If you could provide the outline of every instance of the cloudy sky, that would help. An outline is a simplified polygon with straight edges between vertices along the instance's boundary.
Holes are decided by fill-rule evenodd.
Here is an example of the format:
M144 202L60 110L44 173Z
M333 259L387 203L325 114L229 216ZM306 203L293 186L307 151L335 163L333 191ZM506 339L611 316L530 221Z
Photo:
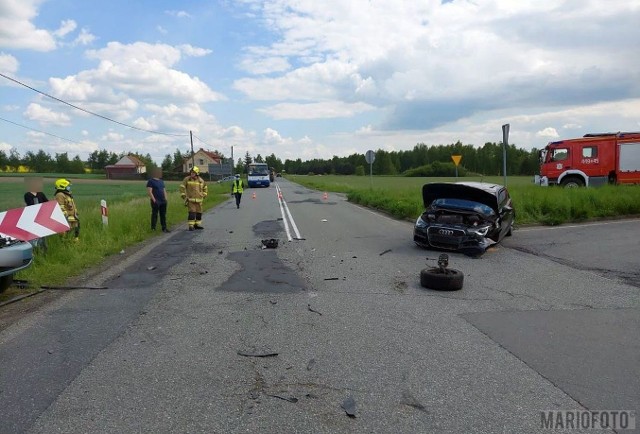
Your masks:
M233 145L235 158L247 152L289 158L327 158L374 149L411 149L416 143L446 144L458 141L476 145L501 140L501 124L511 123L510 142L524 148L541 147L552 139L577 137L592 132L640 130L640 0L129 0L90 1L78 0L0 0L0 73L64 101L138 129L132 129L80 111L0 77L0 150L63 152L84 157L96 149L150 153L159 163L165 154L188 149L190 129L195 135L194 148L218 149L228 156Z

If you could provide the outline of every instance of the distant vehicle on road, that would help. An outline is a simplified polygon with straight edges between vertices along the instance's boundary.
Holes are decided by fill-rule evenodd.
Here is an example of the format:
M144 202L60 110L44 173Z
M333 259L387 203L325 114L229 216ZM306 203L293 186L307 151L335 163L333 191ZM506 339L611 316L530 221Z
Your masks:
M228 176L224 177L217 181L217 183L220 183L231 182L235 180L235 175L231 175L233 176Z
M540 153L540 174L534 176L534 182L540 186L559 185L568 188L572 187L595 186L607 184L640 184L640 132L619 132L617 133L607 133L587 134L580 138L550 142Z
M489 247L511 234L515 217L515 212L507 188L501 185L475 182L459 182L457 183L428 183L423 186L422 193L425 210L417 220L414 227L414 242L421 247L460 251L472 255L482 254Z
M266 187L270 187L270 175L268 165L265 163L252 163L248 165L248 185L250 188L263 186Z
M17 272L30 266L33 260L33 248L31 244L17 239L0 234L0 293L8 288L13 283L13 275Z

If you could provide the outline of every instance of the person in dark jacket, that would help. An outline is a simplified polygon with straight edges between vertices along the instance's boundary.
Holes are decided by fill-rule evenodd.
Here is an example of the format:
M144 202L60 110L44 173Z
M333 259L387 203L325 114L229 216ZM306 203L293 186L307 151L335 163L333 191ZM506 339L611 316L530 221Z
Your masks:
M152 211L151 218L151 229L155 231L157 222L159 215L162 232L169 233L169 229L167 228L166 215L168 199L167 193L164 182L161 178L162 176L162 169L156 167L152 172L152 177L148 180L146 185L150 201Z
M43 186L43 182L41 178L25 178L27 190L24 195L24 200L26 205L30 206L43 203L48 202L48 199L45 194L41 191ZM46 239L44 238L38 238L31 241L32 247L39 247L45 251L47 250Z

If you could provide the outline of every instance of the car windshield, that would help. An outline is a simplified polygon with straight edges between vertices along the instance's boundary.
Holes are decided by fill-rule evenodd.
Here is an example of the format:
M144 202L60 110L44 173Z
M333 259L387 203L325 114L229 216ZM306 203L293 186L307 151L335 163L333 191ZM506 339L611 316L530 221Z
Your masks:
M477 202L463 199L445 198L440 198L433 201L432 205L440 208L455 209L467 211L471 211L479 213L486 215L491 215L495 213L492 208L484 204Z

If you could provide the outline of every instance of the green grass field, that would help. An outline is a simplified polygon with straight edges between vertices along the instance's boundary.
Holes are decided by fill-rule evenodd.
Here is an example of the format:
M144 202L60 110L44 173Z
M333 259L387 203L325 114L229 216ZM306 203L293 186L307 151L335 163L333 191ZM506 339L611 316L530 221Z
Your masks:
M553 225L571 222L579 222L593 219L640 215L640 186L607 186L596 188L565 189L557 187L540 187L532 184L532 177L508 177L507 183L516 211L516 224L544 224ZM428 182L455 182L456 178L375 177L371 180L367 177L330 175L326 176L305 176L287 175L288 179L317 190L346 193L350 201L387 212L398 218L407 219L416 219L424 209L421 194L421 187ZM503 184L503 177L466 177L456 179L460 181L480 181Z
M78 207L81 226L80 240L76 243L61 234L47 237L48 252L36 250L34 265L17 274L14 278L28 281L31 291L42 285L60 285L71 277L83 274L86 269L100 263L106 257L147 239L162 234L159 230L155 232L150 231L150 206L146 190L146 181L113 181L69 178L72 182L72 190ZM24 181L18 178L0 178L0 211L24 206L23 198L25 186ZM186 230L187 212L178 192L179 182L166 182L169 199L167 214L167 221L170 228L177 225L178 230ZM205 203L206 210L230 198L228 186L209 182L209 195ZM107 200L109 215L109 226L103 226L100 209L100 199ZM45 179L43 191L53 201L53 179ZM11 289L0 295L1 301L24 291Z

